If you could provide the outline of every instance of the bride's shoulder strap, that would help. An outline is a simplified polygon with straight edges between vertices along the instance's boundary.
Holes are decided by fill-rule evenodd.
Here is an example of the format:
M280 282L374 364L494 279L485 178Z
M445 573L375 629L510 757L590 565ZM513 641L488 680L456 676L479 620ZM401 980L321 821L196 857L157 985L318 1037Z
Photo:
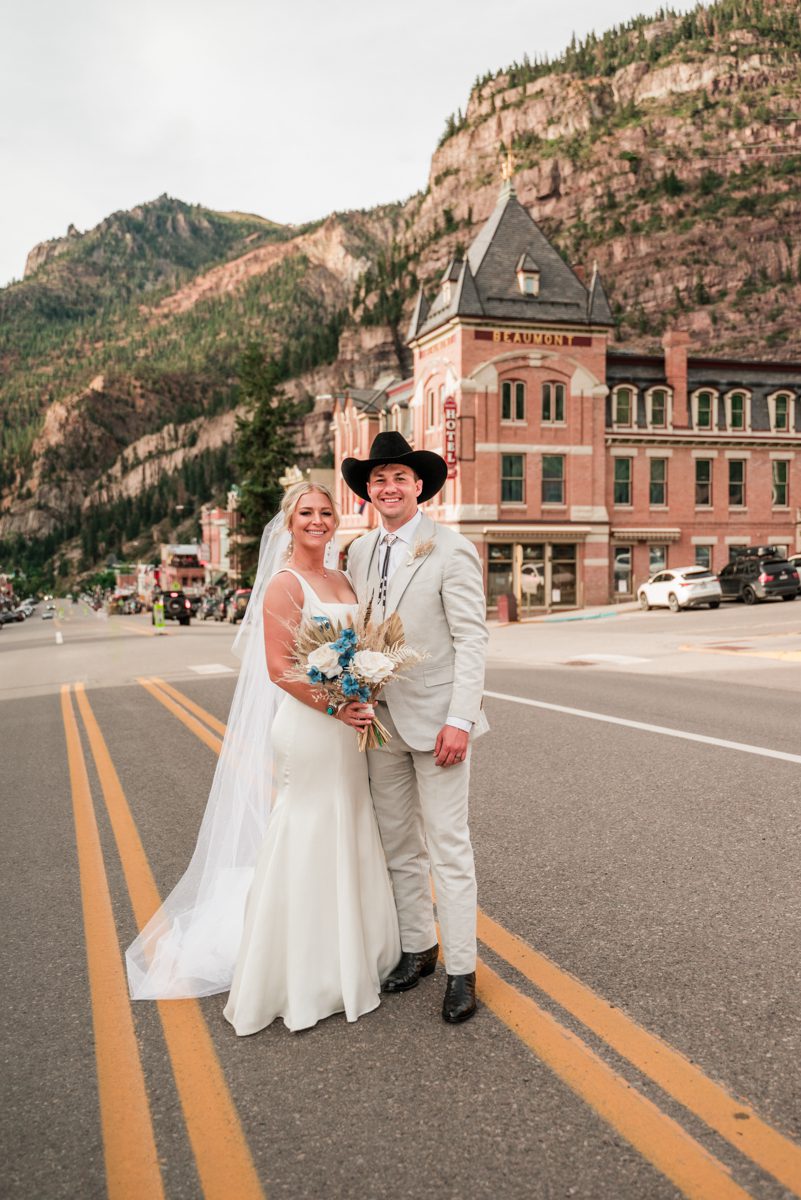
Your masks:
M292 568L286 566L277 571L273 576L273 580L282 574L288 574L294 577L300 583L304 596L313 590L301 574Z

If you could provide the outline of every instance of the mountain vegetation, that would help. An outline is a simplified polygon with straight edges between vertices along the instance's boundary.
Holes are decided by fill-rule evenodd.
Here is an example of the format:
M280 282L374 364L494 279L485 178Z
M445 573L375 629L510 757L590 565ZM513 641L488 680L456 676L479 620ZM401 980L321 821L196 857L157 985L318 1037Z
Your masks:
M200 503L222 497L246 466L232 451L247 399L254 344L270 372L270 387L282 390L297 409L285 413L300 462L324 461L326 417L314 397L347 385L368 386L381 373L409 370L404 330L417 287L431 288L451 255L463 252L496 203L501 157L513 152L516 192L569 262L587 270L597 261L617 316L619 341L654 350L667 327L686 328L700 351L758 357L801 357L801 26L796 0L719 0L682 16L665 10L571 44L553 61L527 58L476 80L464 109L450 117L433 156L427 188L402 204L342 214L303 228L280 226L256 216L219 213L164 197L32 250L24 279L0 291L0 569L12 560L69 577L115 554L149 554L165 533L182 527L189 536Z

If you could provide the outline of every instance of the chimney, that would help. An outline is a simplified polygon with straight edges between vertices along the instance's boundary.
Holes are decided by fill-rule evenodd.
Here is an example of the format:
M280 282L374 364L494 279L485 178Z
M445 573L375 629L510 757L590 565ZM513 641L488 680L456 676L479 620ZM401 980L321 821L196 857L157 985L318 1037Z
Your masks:
M662 343L664 350L665 374L667 384L672 389L673 399L672 415L674 428L689 428L687 377L687 350L690 343L690 335L686 331L671 329L664 334Z

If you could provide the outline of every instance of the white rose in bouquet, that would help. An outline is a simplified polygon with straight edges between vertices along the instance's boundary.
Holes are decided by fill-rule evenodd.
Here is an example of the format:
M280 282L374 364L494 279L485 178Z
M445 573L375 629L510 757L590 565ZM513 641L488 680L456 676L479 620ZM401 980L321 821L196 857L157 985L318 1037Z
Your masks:
M329 642L309 653L307 661L309 666L317 668L326 678L331 679L341 674L342 668L339 662L339 655Z
M393 673L395 666L392 660L381 652L364 650L354 654L350 670L357 678L369 684L376 685L381 683Z

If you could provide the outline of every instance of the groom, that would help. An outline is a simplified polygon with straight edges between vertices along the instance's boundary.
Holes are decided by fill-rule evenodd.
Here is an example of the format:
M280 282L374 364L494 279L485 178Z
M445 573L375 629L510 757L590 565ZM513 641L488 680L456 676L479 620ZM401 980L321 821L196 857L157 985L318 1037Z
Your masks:
M438 949L429 879L433 872L447 978L442 1016L450 1024L466 1020L475 1013L476 915L476 880L468 823L468 796L471 738L488 727L481 707L487 637L482 569L475 547L463 536L430 520L417 506L440 491L448 474L445 460L431 451L414 451L398 431L377 434L367 460L344 459L341 474L352 491L375 506L381 525L352 544L348 566L360 603L372 599L374 620L380 621L396 610L403 622L407 643L428 655L422 664L390 684L377 712L393 737L385 747L368 752L371 792L394 889L401 935L402 957L383 985L384 992L407 991L435 969Z

